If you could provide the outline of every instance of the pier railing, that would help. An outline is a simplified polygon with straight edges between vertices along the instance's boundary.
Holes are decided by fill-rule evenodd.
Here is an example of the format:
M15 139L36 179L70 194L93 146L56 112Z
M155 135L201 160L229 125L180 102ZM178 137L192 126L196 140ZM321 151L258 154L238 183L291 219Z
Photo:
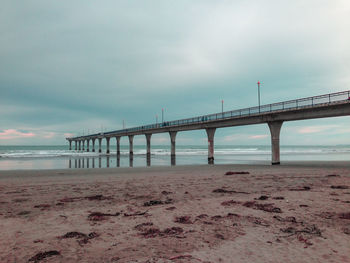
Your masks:
M332 93L328 94L292 100L276 103L242 109L223 112L183 119L153 124L131 128L95 134L79 137L77 138L92 137L102 135L115 135L128 133L132 132L152 130L152 129L167 128L185 125L198 124L221 120L244 117L269 113L280 111L293 110L309 107L317 107L323 105L333 104L339 102L350 100L350 91L344 91L342 92Z

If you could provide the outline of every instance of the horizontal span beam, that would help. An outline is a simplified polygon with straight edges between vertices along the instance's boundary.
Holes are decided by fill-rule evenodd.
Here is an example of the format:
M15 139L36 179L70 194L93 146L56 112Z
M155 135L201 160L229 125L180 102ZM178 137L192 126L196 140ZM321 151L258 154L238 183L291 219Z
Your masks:
M264 113L243 117L238 117L206 122L167 127L162 127L153 129L141 130L129 132L125 132L113 134L113 133L90 136L85 136L69 140L74 140L98 138L115 137L134 135L143 135L147 133L151 134L169 132L173 132L194 130L214 128L219 128L248 125L259 124L277 121L291 121L311 119L322 118L346 116L350 116L350 101L346 102L315 106L311 107L305 107L292 110L285 110L274 112Z

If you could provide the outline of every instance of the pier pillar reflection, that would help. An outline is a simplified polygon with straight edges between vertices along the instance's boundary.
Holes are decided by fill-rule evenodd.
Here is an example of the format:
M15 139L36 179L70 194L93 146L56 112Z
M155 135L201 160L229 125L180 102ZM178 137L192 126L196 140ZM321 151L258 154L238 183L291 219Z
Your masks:
M119 167L120 167L120 155L117 154L116 166Z
M280 163L280 132L283 122L284 121L276 121L274 122L269 122L268 125L270 130L271 136L271 142L272 160L272 165L279 165Z
M129 166L132 167L133 167L133 153L129 155Z
M117 156L120 156L120 138L122 137L116 137L116 148Z
M92 141L92 152L95 152L95 138L93 138Z
M95 159L96 158L92 157L92 168L95 168Z
M106 137L106 153L109 154L110 152L110 137Z
M98 138L99 144L99 153L103 152L102 151L102 138Z
M217 128L209 128L205 130L207 131L206 132L208 137L208 164L214 164L214 136L216 129Z
M69 162L69 168L72 168L72 162L70 157Z
M99 168L101 168L101 157L99 155Z
M129 138L129 152L130 156L133 155L133 141L134 135L130 135L128 136Z
M108 154L106 157L106 167L109 168L110 164L110 157Z

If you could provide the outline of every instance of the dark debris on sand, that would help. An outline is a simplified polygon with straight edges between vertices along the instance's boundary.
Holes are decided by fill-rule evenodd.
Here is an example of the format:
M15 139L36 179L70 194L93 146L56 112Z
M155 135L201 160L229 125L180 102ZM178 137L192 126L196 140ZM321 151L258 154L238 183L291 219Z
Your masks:
M174 222L184 224L192 224L193 222L191 221L191 217L189 216L179 216L181 217L176 217L174 221Z
M241 191L227 190L222 188L218 188L218 189L213 190L213 193L240 193L245 194L249 194L251 193Z
M350 212L346 212L348 213L340 213L339 216L340 219L346 219L350 220Z
M226 175L236 175L247 174L251 174L249 172L243 171L237 171L239 172L235 171L229 171L224 174Z
M64 239L73 238L79 239L78 240L78 242L80 245L88 243L89 240L95 238L99 236L97 233L93 232L86 234L79 232L73 231L75 232L69 232L64 235L58 238Z
M164 201L158 200L151 200L147 202L146 202L142 205L147 206L152 206L156 205L169 204L173 203L173 199L169 199L169 198Z
M176 236L183 233L184 230L182 228L178 227L170 227L172 228L167 228L162 231L158 228L140 228L141 233L139 234L141 235L145 238L154 238L158 236L163 237L172 236Z
M331 188L334 189L349 189L350 187L346 185L332 185Z
M280 208L276 207L275 207L273 203L263 204L258 203L255 201L248 201L244 203L243 202L243 206L250 208L251 208L264 211L266 212L275 213L282 213L282 210Z
M60 255L60 252L59 252L55 250L51 250L51 251L40 252L38 253L27 261L29 262L34 261L32 262L36 263L46 258L58 255Z
M102 221L106 219L106 217L113 216L118 216L121 214L118 212L114 213L116 214L105 213L97 212L93 212L88 215L88 220L93 221Z

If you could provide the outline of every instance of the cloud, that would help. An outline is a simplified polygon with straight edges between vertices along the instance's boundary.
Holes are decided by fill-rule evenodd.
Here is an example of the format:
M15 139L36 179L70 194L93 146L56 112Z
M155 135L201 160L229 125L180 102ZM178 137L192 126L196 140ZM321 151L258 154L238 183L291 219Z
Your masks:
M28 138L36 136L37 135L31 132L22 132L15 129L7 129L0 133L0 140L18 139L23 138Z
M270 135L251 135L253 136L249 136L249 138L254 139L260 139L268 137Z
M331 129L333 130L337 128L339 126L335 125L326 125L322 126L311 126L303 127L297 130L298 133L301 134L306 134L317 133L327 131Z

